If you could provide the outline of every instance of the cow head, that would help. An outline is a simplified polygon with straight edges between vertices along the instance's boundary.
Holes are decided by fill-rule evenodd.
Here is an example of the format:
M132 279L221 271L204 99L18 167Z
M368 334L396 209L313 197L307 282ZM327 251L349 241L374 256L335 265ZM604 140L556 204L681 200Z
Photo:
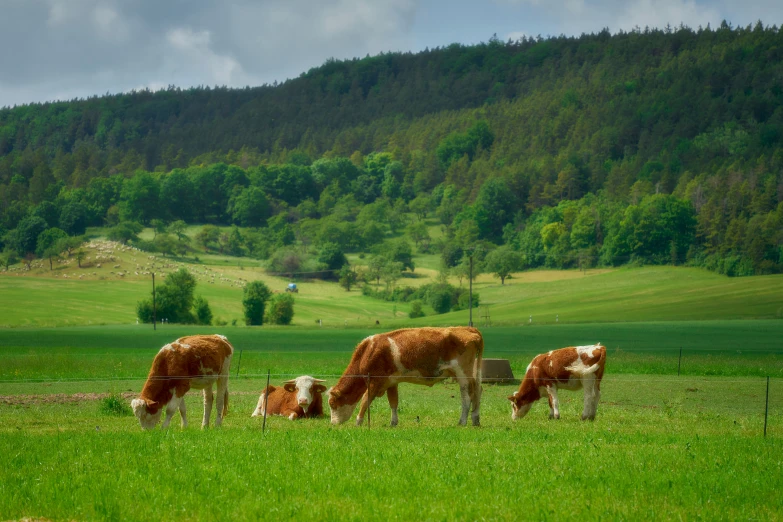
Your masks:
M314 402L314 397L321 394L326 391L326 387L322 383L326 382L320 379L316 379L310 376L300 376L295 379L284 382L284 389L291 393L296 392L297 403L306 413L308 409Z
M134 413L140 423L142 428L146 430L154 429L160 419L162 410L161 408L153 409L157 402L139 398L132 400L131 405Z
M345 398L340 391L332 388L326 391L329 398L328 401L331 413L331 424L335 425L344 423L350 418L356 406L356 403L351 404L346 402Z
M532 406L532 404L540 398L540 392L536 387L524 393L518 391L508 397L512 404L512 420L517 420L523 418L528 413Z

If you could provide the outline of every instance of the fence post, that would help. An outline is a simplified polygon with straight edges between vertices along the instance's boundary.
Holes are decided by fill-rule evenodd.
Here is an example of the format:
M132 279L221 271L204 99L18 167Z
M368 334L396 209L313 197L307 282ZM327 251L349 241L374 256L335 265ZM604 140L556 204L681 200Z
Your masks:
M678 371L677 375L680 376L681 361L682 355L682 347L680 347L678 363Z
M268 368L267 384L265 389L264 406L264 413L262 427L262 434L264 433L267 414L267 409L269 389L270 377L270 371Z
M765 405L764 428L764 437L766 437L767 427L768 410L769 394L769 388L770 378L768 375L767 377L766 396Z
M243 350L240 350L240 354L238 362L237 367L236 377L238 378L239 372L240 371L242 354Z

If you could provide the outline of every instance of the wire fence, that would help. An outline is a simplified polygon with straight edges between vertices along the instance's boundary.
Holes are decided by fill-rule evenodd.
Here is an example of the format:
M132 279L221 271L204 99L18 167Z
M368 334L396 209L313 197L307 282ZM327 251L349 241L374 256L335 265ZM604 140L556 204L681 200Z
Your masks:
M599 410L621 411L623 416L633 412L654 412L664 419L685 415L697 422L702 418L723 418L726 429L747 424L760 435L779 434L783 417L783 377L747 377L693 376L610 374L602 378ZM0 394L0 409L26 403L24 398L43 397L54 395L49 390L51 386L60 384L78 400L96 399L95 390L117 390L121 382L127 396L138 394L148 376L130 376L126 377L93 377L50 379L21 379L1 381L6 394L10 385L18 385L12 395ZM257 396L270 383L276 386L283 382L301 376L303 372L281 371L248 373L228 378L232 394ZM438 401L445 396L451 396L446 401L456 400L455 409L461 400L452 376L428 377L415 376L416 381L444 381L445 388L437 388L433 396L429 389L410 386L400 393L416 403L416 407L431 408L425 401ZM483 383L482 415L507 415L510 408L504 397L513 394L525 377L506 384ZM374 379L387 379L388 375L321 373L314 372L307 375L327 381L326 386L335 385L340 378L350 377L367 384ZM573 411L581 408L582 392L560 391L560 401ZM204 375L200 376L168 376L160 380L181 380L216 376ZM547 407L547 393L543 390L539 408L543 412ZM374 400L377 416L379 407L386 410L385 401ZM329 408L324 405L325 415L329 416Z

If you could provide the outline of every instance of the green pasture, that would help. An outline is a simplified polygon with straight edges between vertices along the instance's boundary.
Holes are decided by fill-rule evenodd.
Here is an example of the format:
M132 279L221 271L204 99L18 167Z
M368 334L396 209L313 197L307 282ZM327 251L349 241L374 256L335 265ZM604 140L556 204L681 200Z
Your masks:
M161 325L155 330L149 325L8 329L0 331L0 381L6 389L13 386L29 386L23 382L71 379L108 379L145 378L152 358L161 346L181 336L197 333L220 333L226 335L236 350L232 372L241 378L272 372L279 375L310 375L333 376L342 373L356 344L365 337L384 329L325 328L295 329L280 327L194 327ZM565 346L603 343L608 349L607 372L623 374L676 375L679 363L681 375L764 376L783 377L783 320L756 321L692 321L637 323L569 324L481 328L485 341L485 357L509 359L516 376L521 376L534 354ZM99 387L81 391L112 391L99 382Z
M512 422L507 398L517 385L484 385L481 428L458 427L459 391L455 383L400 387L400 426L388 428L389 410L385 397L373 402L370 427L331 426L327 418L292 422L280 417L269 418L263 434L260 419L250 417L270 369L273 384L303 373L321 376L331 385L346 366L356 342L380 328L205 327L122 325L58 328L0 329L0 518L155 520L185 519L278 520L282 518L411 520L416 519L753 519L776 520L782 515L783 459L783 320L754 320L541 325L483 328L486 357L509 358L517 378L535 353L570 344L603 342L609 349L597 421L579 422L582 399L580 392L561 392L562 421L548 421L546 400L539 402L525 419ZM119 394L126 403L139 392L152 358L161 345L179 336L198 332L225 333L238 351L232 363L230 411L221 429L199 430L202 398L194 391L186 396L190 426L183 431L177 418L168 431L141 432L135 417L109 415L100 408L106 394ZM767 375L771 375L767 437L763 438ZM676 375L680 346L683 350L681 376Z
M568 520L603 519L779 519L782 513L783 381L773 381L771 414L767 438L762 437L765 379L752 378L643 376L625 375L605 378L596 422L579 422L581 395L562 392L562 421L548 421L545 401L538 403L524 420L512 422L506 397L515 386L484 386L481 428L455 426L459 415L458 387L444 383L430 388L403 384L400 389L400 426L388 428L389 410L383 398L373 404L370 429L348 423L334 428L326 418L292 422L280 417L268 418L266 433L261 432L262 419L250 417L263 379L232 383L231 410L220 430L200 431L201 399L195 392L187 396L190 426L182 431L176 419L168 431L142 432L133 416L102 415L99 400L62 401L37 399L0 406L0 518L45 517L55 519L164 520L275 520L305 517L319 520L504 519Z
M482 306L473 310L474 324L521 325L532 324L604 322L753 319L783 319L783 275L730 278L699 269L680 267L643 267L586 271L537 271L515 274L503 285L489 274L482 274L474 284L474 291L479 294ZM31 275L0 275L0 326L63 326L101 324L134 324L136 302L151 295L151 276L137 276L127 267L129 275L119 278L105 271L96 278L79 280L76 276L79 270L60 268L75 276L67 280L50 276L50 271L42 269ZM335 282L299 281L293 325L312 326L320 319L326 327L373 327L378 320L383 328L432 325L467 324L468 310L436 315L426 306L427 316L416 320L408 319L409 303L387 302L364 296L357 286L348 293ZM191 265L157 258L167 272L188 265L198 278L196 293L208 299L216 320L243 325L241 281L262 280L274 291L283 291L288 280L267 275L259 267ZM428 276L420 273L418 277L401 279L398 285L418 285L431 281ZM124 260L122 266L130 265L134 261Z

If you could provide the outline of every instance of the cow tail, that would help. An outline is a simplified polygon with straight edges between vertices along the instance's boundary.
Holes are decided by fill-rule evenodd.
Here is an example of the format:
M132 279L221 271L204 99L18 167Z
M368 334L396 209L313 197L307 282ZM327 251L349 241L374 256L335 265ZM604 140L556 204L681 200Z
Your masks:
M224 394L224 402L223 406L222 415L224 417L226 416L229 410L229 391L228 387L227 387Z
M583 375L592 374L598 372L602 374L605 363L606 355L606 351L603 346L600 352L599 361L589 367L582 372Z
M477 343L476 358L474 362L474 380L476 388L476 392L480 400L481 391L482 391L481 385L482 379L482 366L483 354L484 346L483 337L479 336L479 339Z

